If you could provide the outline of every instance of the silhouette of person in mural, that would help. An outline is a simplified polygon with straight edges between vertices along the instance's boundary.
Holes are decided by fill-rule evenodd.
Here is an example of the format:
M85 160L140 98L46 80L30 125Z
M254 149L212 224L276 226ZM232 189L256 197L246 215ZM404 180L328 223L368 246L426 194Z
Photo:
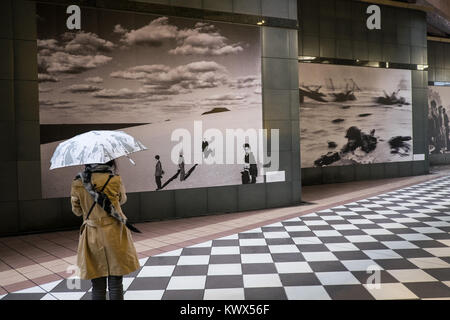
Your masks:
M243 147L244 147L245 152L244 161L244 169L245 170L241 171L242 177L242 183L245 184L251 183L252 184L256 183L256 178L258 174L258 170L255 158L248 143L245 143Z
M155 174L155 181L157 185L157 190L159 190L162 188L161 181L164 171L163 171L159 155L156 155L155 158L157 162L156 161Z

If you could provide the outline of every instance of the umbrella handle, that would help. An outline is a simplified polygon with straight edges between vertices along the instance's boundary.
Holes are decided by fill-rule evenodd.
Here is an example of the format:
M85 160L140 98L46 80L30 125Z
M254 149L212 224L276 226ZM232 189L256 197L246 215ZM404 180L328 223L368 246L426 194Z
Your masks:
M136 163L127 155L128 160L130 161L133 166L136 166Z

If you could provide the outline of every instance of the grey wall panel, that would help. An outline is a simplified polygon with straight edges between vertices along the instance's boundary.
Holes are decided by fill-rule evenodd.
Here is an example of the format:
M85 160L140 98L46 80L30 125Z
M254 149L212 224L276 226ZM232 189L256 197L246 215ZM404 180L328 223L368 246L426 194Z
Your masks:
M208 209L208 200L207 191L206 187L201 189L193 189L175 190L176 217L189 217L203 215L207 213Z
M266 27L261 28L263 46L262 49L262 57L281 58L290 58L290 38L288 29Z
M129 220L132 222L140 221L140 211L141 213L140 206L140 197L139 193L128 193L127 196L127 201L122 207L123 211Z
M2 191L0 194L0 201L17 201L18 197L17 184L17 163L14 161L0 161L0 185L2 185Z
M0 121L0 143L3 149L0 155L0 161L4 162L7 161L17 161L16 144L16 134L15 129L16 131L15 123L10 121L9 122L5 121Z
M13 36L13 32L12 5L11 0L3 0L1 1L0 2L0 38L6 38L11 39Z
M202 8L202 0L170 0L170 5L175 6L185 7L194 8Z
M287 90L275 90L265 89L263 92L264 118L267 120L291 120L291 91Z
M359 165L355 167L355 177L357 181L364 180L368 180L371 178L371 174L370 165Z
M292 202L292 187L291 183L287 182L279 182L275 183L267 183L266 190L267 188L267 207L271 207L289 206Z
M233 8L233 1L231 0L219 0L221 1L215 0L203 0L203 7L205 10L209 10L227 12L232 12Z
M3 235L15 234L19 231L19 227L18 210L17 202L0 202L0 218L2 222L0 225L0 234Z
M24 201L20 202L19 208L20 214L20 230L26 231L51 230L57 228L61 225L60 220L61 215L60 214L61 208L59 199L48 199L44 200L40 200Z
M224 187L220 187L208 188L207 194L208 198L208 213L221 213L236 212L238 209L238 186L226 186Z
M13 46L13 41L9 39L0 39L0 79L13 79L14 73L14 66L13 62L14 56L13 51L14 53Z
M244 211L262 209L266 207L266 196L267 198L266 189L266 184L256 184L250 185L238 185L238 211Z
M233 12L238 13L256 15L261 15L261 1L259 0L233 0Z
M33 80L37 81L38 77L37 76L37 42L32 40L14 40L14 78L17 80Z
M351 166L343 166L339 167L338 176L338 181L341 182L347 182L354 181L355 179L355 166L349 165Z
M40 161L40 126L39 122L35 121L19 121L16 123L17 147L17 160L22 161Z
M399 169L399 176L401 177L408 176L412 175L412 163L410 162L400 162L398 163Z
M38 90L38 85L37 81L14 81L14 98L16 113L16 121L39 121L39 113Z
M13 9L13 22L14 38L24 40L35 40L37 35L36 28L36 4L34 1L18 0L12 1Z
M289 17L289 11L290 7L289 4L290 0L261 0L261 7L262 15L265 16L269 16L288 19Z
M14 80L0 80L0 88L1 106L0 111L1 109L1 119L0 121L4 121L9 123L13 123L15 119L14 95Z
M41 178L40 180L41 165L40 161L17 161L17 169L18 177L17 175L18 189L18 200L32 200L41 199Z
M161 191L157 192L146 192L140 193L140 216L143 221L148 221L162 219L170 219L175 217L175 191Z
M385 177L388 178L394 178L399 176L399 174L398 163L394 162L390 163L386 163L385 166Z
M385 173L384 169L385 165L384 163L374 163L376 164L371 164L370 169L370 178L373 179L381 179L385 177Z

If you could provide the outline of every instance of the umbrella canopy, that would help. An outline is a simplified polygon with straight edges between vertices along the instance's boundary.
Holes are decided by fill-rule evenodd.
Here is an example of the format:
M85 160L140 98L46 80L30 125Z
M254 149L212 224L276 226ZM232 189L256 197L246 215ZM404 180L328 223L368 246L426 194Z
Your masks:
M105 163L109 161L123 156L127 156L132 153L148 149L143 144L133 137L122 131L110 131L104 130L102 131L92 131L78 135L59 144L56 149L51 159L51 165L50 170L65 167L98 163Z

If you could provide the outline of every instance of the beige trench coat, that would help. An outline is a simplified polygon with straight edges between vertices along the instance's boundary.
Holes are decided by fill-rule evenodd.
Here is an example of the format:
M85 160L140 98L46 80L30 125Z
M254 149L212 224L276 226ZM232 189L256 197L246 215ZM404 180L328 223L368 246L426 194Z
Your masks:
M118 276L125 275L135 271L140 267L137 255L129 229L122 223L110 216L98 205L95 206L88 220L86 220L87 214L94 201L92 197L84 187L80 178L72 182L71 196L72 210L75 215L82 216L84 221L80 231L77 259L77 264L80 270L80 279L92 279L111 275ZM109 182L104 191L119 214L124 215L121 209L120 205L126 202L126 193L120 176L114 176ZM92 173L92 183L97 190L101 190L110 175L106 173Z

